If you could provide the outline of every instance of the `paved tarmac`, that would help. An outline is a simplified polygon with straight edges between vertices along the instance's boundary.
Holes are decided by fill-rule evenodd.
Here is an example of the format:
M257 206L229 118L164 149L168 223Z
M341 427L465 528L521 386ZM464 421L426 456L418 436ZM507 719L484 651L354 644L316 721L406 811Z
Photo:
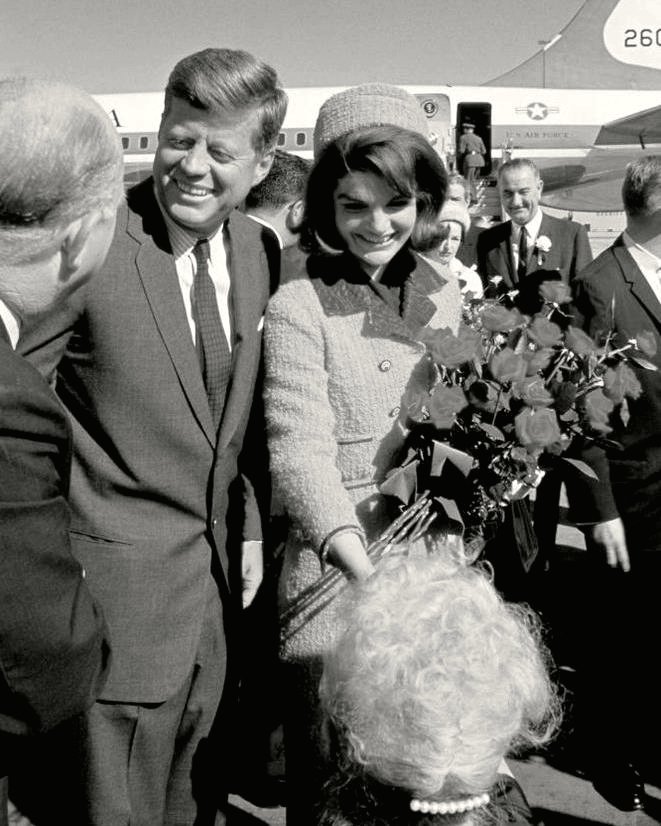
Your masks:
M615 826L650 826L661 823L661 790L648 785L646 789L651 799L648 812L623 813L611 806L594 791L589 781L575 774L558 770L538 758L522 761L508 760L513 773L522 785L538 822L547 826L596 826L600 824L611 824ZM233 796L229 799L232 805L227 826L285 826L285 809L281 807L268 809L259 808L240 797Z

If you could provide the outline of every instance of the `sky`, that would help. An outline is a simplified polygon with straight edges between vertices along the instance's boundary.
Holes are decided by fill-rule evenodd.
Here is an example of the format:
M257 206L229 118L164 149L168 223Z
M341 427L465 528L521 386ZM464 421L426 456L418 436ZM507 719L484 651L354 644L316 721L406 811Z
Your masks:
M246 49L275 67L285 87L351 85L374 80L398 84L432 84L479 85L514 67L539 49L538 40L549 40L569 22L583 0L347 0L150 0L0 0L0 76L15 74L40 75L75 84L93 93L163 90L171 67L182 57L205 47L216 46Z

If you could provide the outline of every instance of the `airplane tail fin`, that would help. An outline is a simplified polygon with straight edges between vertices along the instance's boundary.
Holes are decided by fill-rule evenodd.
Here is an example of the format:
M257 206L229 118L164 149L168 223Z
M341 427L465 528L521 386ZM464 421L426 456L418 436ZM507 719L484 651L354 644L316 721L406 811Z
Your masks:
M486 86L570 88L583 89L661 89L661 3L636 0L586 0L568 24L545 46L515 68L487 82Z

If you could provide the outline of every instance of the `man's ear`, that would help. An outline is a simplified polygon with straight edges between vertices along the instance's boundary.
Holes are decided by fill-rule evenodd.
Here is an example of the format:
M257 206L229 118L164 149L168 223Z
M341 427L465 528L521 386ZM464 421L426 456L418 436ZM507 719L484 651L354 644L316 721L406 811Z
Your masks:
M295 233L295 232L299 231L303 221L304 213L304 203L303 199L298 199L289 205L286 217L285 224L288 230Z
M100 216L98 212L93 212L72 221L66 229L62 239L60 250L62 258L62 275L67 278L77 272L82 266L86 243L92 229L97 222Z
M264 151L257 165L251 188L262 182L268 174L271 168L275 155L275 147L272 147Z
M543 179L540 178L539 181L538 191L540 196L543 190L544 183Z

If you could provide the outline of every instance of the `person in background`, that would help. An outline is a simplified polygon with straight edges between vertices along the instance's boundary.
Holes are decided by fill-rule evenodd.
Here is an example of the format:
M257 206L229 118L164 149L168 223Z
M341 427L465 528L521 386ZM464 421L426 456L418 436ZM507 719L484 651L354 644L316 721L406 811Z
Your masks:
M105 689L83 721L80 747L65 764L70 784L55 799L43 801L49 817L91 826L224 823L224 792L231 753L225 729L234 716L234 655L239 641L233 633L241 607L251 603L262 576L261 519L253 485L265 466L260 424L246 437L260 365L262 319L280 253L271 233L235 209L268 173L288 100L273 69L246 52L211 48L182 58L172 70L167 85L152 176L129 191L118 216L116 233L104 270L86 293L82 315L72 320L68 346L59 367L57 388L74 428L72 551L85 566L89 587L104 609L113 641L113 660Z
M251 190L246 198L244 208L245 214L273 231L282 250L298 242L303 217L305 189L311 163L298 156L283 150L276 150L272 166L266 178Z
M85 581L85 572L72 554L67 501L71 454L71 432L63 407L39 372L14 351L26 324L40 325L54 310L74 299L101 267L113 236L116 208L122 196L122 152L119 138L107 115L87 93L73 87L43 80L8 78L0 82L0 299L0 824L7 824L7 776L28 765L44 733L92 705L102 687L109 651L105 623Z
M516 747L539 745L549 740L559 721L559 701L549 678L547 653L541 642L541 623L529 608L506 604L498 595L485 572L477 567L451 566L446 557L395 562L387 559L371 578L353 586L342 606L342 631L335 647L326 656L320 693L329 721L327 742L337 744L336 770L320 802L320 826L434 826L488 823L536 823L521 789L503 759Z
M439 214L439 224L445 235L435 254L436 258L454 274L459 281L461 291L464 296L470 293L473 298L483 298L483 287L482 282L475 268L468 268L458 259L457 255L462 243L470 228L470 216L467 209L462 203L447 199Z
M479 217L474 220L471 215L471 222L468 231L464 233L464 238L456 257L467 267L472 267L477 263L476 246L477 238L484 228ZM456 172L449 175L446 200L456 202L465 205L468 210L470 206L470 189L466 180L461 174Z
M291 247L283 256L281 286L269 304L265 324L265 404L274 491L290 520L280 581L281 649L285 678L285 735L288 825L310 826L328 766L320 749L318 726L321 718L317 694L322 655L333 642L338 620L336 598L344 580L369 577L374 567L365 549L392 520L378 485L394 464L406 438L400 398L415 366L424 358L423 329L458 326L461 305L458 281L419 255L437 246L440 236L437 218L446 188L445 168L427 138L427 121L416 99L400 88L370 83L333 95L320 108L314 134L315 162L308 182L303 239L310 254ZM332 565L344 574L320 600L313 596L323 574Z
M577 274L593 260L586 228L582 225L573 221L560 219L544 213L540 206L543 183L539 171L533 161L525 158L516 158L501 165L498 170L498 188L503 208L511 219L483 231L477 241L478 270L488 293L504 293L517 289L525 277L539 269L558 270L565 282L571 285ZM499 282L496 289L492 281L495 276Z
M462 160L461 170L468 183L470 190L470 205L477 203L477 180L480 175L480 171L485 165L486 148L481 137L475 133L475 124L465 121L462 125L462 134L459 140L459 155Z
M628 347L635 341L644 353L644 361L628 362L626 380L641 391L638 397L628 399L628 410L623 410L619 397L610 393L604 411L606 444L588 443L583 456L594 468L598 481L574 477L566 482L571 514L587 536L590 567L590 596L579 671L582 687L577 724L585 731L591 777L596 790L613 805L624 811L643 809L649 801L644 788L645 780L658 781L658 744L661 728L658 707L658 680L655 653L659 635L659 584L661 577L661 291L661 155L643 157L627 165L621 193L627 220L625 231L576 279L573 323L581 327L600 344L608 335L612 347Z

